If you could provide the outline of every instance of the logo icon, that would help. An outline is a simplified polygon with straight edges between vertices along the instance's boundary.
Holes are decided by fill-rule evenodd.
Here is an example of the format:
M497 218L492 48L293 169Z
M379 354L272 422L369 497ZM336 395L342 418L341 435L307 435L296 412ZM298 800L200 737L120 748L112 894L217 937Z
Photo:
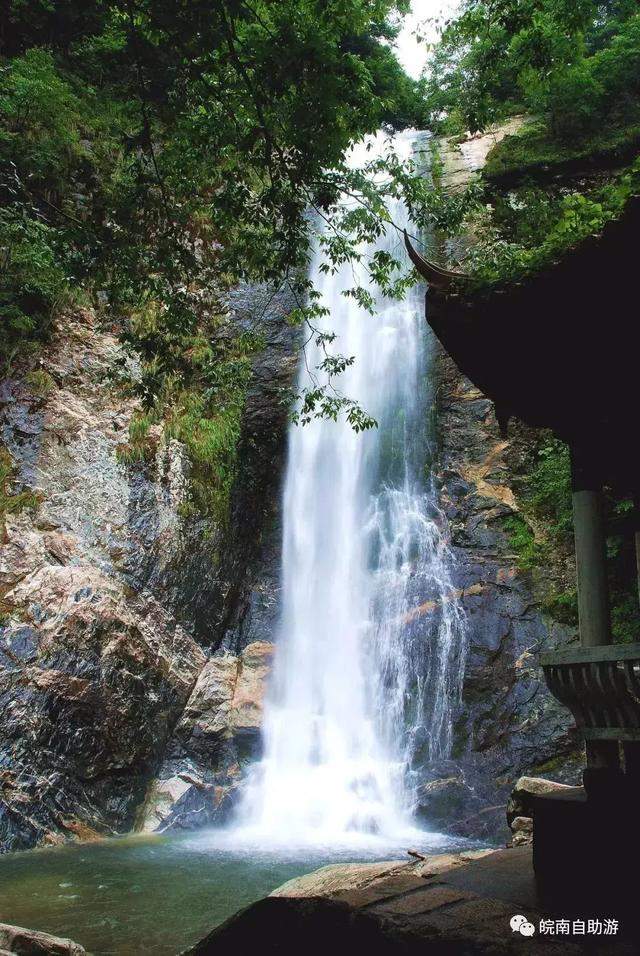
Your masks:
M511 930L515 933L518 932L523 936L530 937L534 935L535 931L534 925L528 921L526 917L522 915L514 915L510 921Z

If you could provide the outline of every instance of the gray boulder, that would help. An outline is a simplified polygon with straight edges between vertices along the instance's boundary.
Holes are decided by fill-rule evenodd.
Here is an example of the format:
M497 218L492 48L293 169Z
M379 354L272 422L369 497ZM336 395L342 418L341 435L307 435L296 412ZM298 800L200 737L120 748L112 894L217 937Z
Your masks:
M523 776L517 780L507 804L507 823L513 830L515 819L532 818L532 798L538 796L561 792L566 792L574 788L567 785L543 778Z
M27 956L83 956L87 953L83 947L69 939L56 936L20 927L2 923L0 927L0 952L5 952Z

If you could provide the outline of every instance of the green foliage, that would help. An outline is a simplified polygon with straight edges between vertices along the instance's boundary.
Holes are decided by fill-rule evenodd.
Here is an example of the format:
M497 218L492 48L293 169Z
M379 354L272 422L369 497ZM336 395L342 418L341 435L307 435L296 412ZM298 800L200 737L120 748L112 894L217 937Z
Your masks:
M0 112L3 122L0 145L4 158L20 164L21 175L28 181L30 191L40 187L60 193L68 189L70 179L87 153L82 144L82 125L84 105L72 90L70 84L57 72L52 54L44 49L30 49L23 56L15 58L5 70L0 87Z
M517 135L507 136L490 152L483 174L484 194L475 184L476 195L468 197L462 227L476 237L463 268L476 276L476 288L520 279L543 269L619 215L629 197L640 192L640 80L640 16L635 5L626 1L602 5L588 0L570 4L567 0L502 0L497 4L483 0L468 0L446 28L434 54L434 76L425 86L431 115L441 124L477 130L517 109L535 113ZM569 190L558 174L582 173L579 183ZM604 165L612 169L608 183L596 175ZM585 181L583 173L592 171L592 181ZM504 186L517 187L504 196Z
M117 448L118 460L126 466L152 461L160 442L176 439L184 445L190 462L189 501L182 508L182 516L198 515L219 526L224 524L228 516L229 497L237 471L239 442L246 391L250 381L252 355L262 347L261 337L255 333L238 333L224 313L205 312L194 327L181 329L166 326L163 312L158 303L147 303L146 307L131 314L125 338L142 358L141 375L128 386L132 393L142 401L144 409L133 416L129 426L129 441Z
M531 571L552 560L563 563L573 550L570 457L568 447L557 439L545 435L536 451L536 460L523 489L522 501L528 517L544 533L544 540L537 541L525 516L514 516L506 519L505 525L521 569ZM637 640L639 619L634 540L631 534L611 536L608 540L608 567L613 641L621 642ZM578 626L577 593L575 587L568 587L560 581L554 581L543 604L545 611L554 619L570 626ZM612 516L619 516L632 511L632 501L616 499L606 492L607 521Z
M81 282L107 293L113 315L125 315L150 301L160 304L168 339L197 325L196 285L213 297L226 285L242 280L292 283L302 299L309 291L303 276L311 249L310 206L327 216L344 190L360 187L343 161L350 144L382 124L419 123L422 106L417 85L402 72L390 44L407 0L284 0L280 3L204 2L186 7L175 0L135 0L131 3L10 0L0 14L5 59L0 63L0 159L10 172L0 194L5 213L0 245L9 266L2 300L11 334L10 351L20 339L44 335L60 297Z
M523 489L522 504L529 519L539 530L540 540L536 542L524 519L518 519L529 531L529 540L523 531L511 538L519 558L519 565L526 570L534 570L543 566L551 567L564 561L563 556L571 553L573 545L573 528L571 486L571 471L569 450L565 443L544 433L536 451L535 460ZM574 587L567 587L556 575L552 575L542 609L555 620L572 627L577 626L577 593Z
M225 403L220 409L206 395L183 392L168 422L167 435L183 442L187 450L192 467L190 508L196 513L214 517L218 525L224 524L228 516L229 497L236 474L239 441L241 429L241 415L244 404L245 393L239 381L227 394Z
M510 542L517 556L519 566L525 571L534 571L543 566L551 566L556 558L570 550L572 542L572 506L569 450L564 443L546 434L537 448L534 462L522 492L523 515L513 516L506 520L505 527L510 536ZM570 625L577 624L577 599L575 590L564 588L553 582L543 604L544 610L557 620ZM537 530L534 536L533 527Z
M630 531L610 536L607 541L607 554L611 608L612 633L615 641L624 642L637 641L640 625L640 616L638 604L637 568L634 535ZM609 495L606 497L607 519L621 520L633 514L633 501L629 499L616 499Z
M40 502L37 494L31 491L14 492L12 487L15 479L15 467L13 459L6 449L0 447L0 527L4 528L5 515L18 513L26 509L35 510Z
M141 444L147 439L153 420L153 416L146 414L137 414L132 417L129 426L129 436L132 443Z
M617 643L630 643L638 641L639 629L638 596L636 589L628 588L625 592L618 589L613 591L611 605L611 617L613 640Z
M49 373L41 369L37 369L30 372L26 375L24 380L34 395L43 398L50 394L56 387L55 381Z
M507 137L491 151L483 174L485 183L525 183L525 187L506 201L495 199L495 214L481 203L467 217L483 240L475 244L466 269L475 273L480 285L511 281L541 269L619 214L628 198L640 190L640 166L635 161L623 175L615 174L611 183L573 192L528 188L527 176L547 181L560 172L633 161L640 144L640 16L634 4L625 2L601 5L591 0L570 3L566 0L502 0L497 4L483 0L467 0L458 16L446 27L434 55L434 73L425 86L430 113L439 124L478 130L518 109L531 111L537 118L516 135ZM509 201L519 216L505 215Z
M56 307L67 299L69 290L66 272L59 251L59 236L54 229L38 219L31 218L15 206L0 210L0 320L3 332L0 356L7 367L23 342L41 338L47 333Z
M599 232L608 221L619 216L629 198L640 193L640 158L618 177L603 185L598 185L585 192L570 192L550 193L537 187L527 187L519 193L510 195L506 202L497 202L495 218L483 221L483 241L470 250L468 269L474 273L477 286L511 281L539 271L589 236ZM486 217L486 206L482 211Z
M572 627L578 626L578 615L577 592L574 588L564 591L553 591L545 601L543 605L544 610L555 620Z
M195 342L191 351L192 374L176 384L177 391L166 419L165 436L175 438L184 443L192 466L190 487L191 495L190 507L197 512L215 518L218 526L226 521L230 494L237 472L239 444L246 392L251 378L251 356L261 343L249 334L234 338L224 349L224 354L200 340Z
M426 84L427 106L436 121L445 114L463 118L464 125L473 132L522 107L534 113L548 115L553 134L565 139L581 136L637 111L640 41L640 19L633 3L598 3L594 0L501 0L500 4L485 0L466 0L458 16L448 23L434 54L432 75Z
M118 153L105 127L105 116L112 112L111 126L115 128L116 120L112 104L104 113L94 90L61 72L51 51L33 49L0 64L0 257L2 264L0 283L0 315L3 331L0 355L8 364L21 347L46 339L55 312L79 295L78 283L96 264L97 222L90 223L89 216L103 206L101 195Z
M391 45L408 0L251 0L207 0L189 5L175 0L63 0L11 0L0 9L0 166L0 225L2 356L6 362L47 337L55 312L81 294L96 305L141 359L142 375L131 387L143 405L117 455L124 464L150 460L158 426L184 442L192 459L192 507L222 515L235 471L242 410L250 373L250 354L257 346L230 326L223 305L228 289L241 281L288 287L301 303L294 319L312 329L319 314L317 298L305 278L318 221L334 219L333 237L323 240L328 269L358 258L357 244L390 227L386 200L405 193L417 216L430 216L428 192L413 168L394 159L366 163L368 170L353 170L344 160L352 144L382 126L422 125L425 112L418 85L402 72ZM331 385L349 360L327 348L318 386L301 396L302 414L345 415L357 429L374 425L363 409ZM374 280L389 294L402 296L412 281L389 256L367 261L351 295L366 306L366 283ZM336 211L341 199L348 195L359 209ZM385 172L373 183L368 174Z
M458 138L466 138L466 132L468 128L466 118L461 109L454 106L440 120L435 122L438 133L442 135ZM434 125L434 118L429 121Z
M640 121L616 127L606 127L590 135L564 142L554 138L543 123L537 122L528 124L517 134L506 137L490 151L483 172L483 178L488 182L498 184L526 181L526 178L545 181L564 172L589 168L600 168L620 163L625 160L633 159L640 146Z
M640 122L640 106L638 99L640 92L640 13L619 24L619 32L612 36L608 45L570 65L568 69L556 75L551 82L546 106L549 110L552 131L565 141L591 134L602 126L617 125L616 121L629 121L629 116Z
M129 424L129 441L118 446L116 450L116 456L119 462L124 465L132 465L151 460L156 448L156 443L150 440L149 432L152 425L156 422L156 418L153 414L138 412L133 415Z
M544 547L536 540L532 529L525 519L520 515L515 514L503 519L503 527L509 537L510 546L512 547L517 559L518 565L523 571L530 571L539 566L544 556Z
M427 103L434 118L455 111L463 117L467 129L473 132L523 106L538 111L548 95L552 78L580 56L584 48L584 32L596 17L597 5L591 0L503 0L498 4L485 0L466 0L459 15L446 26L435 52L432 73L426 85Z
M553 438L547 438L537 450L537 463L531 474L528 485L531 504L536 513L547 518L550 522L547 526L553 536L572 534L573 526L571 491L571 469L569 449L565 443Z

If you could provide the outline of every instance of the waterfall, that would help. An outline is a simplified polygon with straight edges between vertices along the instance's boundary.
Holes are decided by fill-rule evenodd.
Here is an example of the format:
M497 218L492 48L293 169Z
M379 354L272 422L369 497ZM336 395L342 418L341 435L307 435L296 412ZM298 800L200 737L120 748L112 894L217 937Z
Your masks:
M333 275L323 273L319 254L312 264L312 278L330 312L319 328L336 333L336 351L356 359L339 378L339 390L376 418L379 427L358 435L345 421L317 420L290 428L284 499L282 578L283 605L271 687L263 718L264 757L252 770L239 816L270 839L335 841L350 833L375 833L392 839L411 827L415 763L448 755L451 746L453 713L459 697L464 654L464 622L450 576L451 559L443 517L426 470L429 435L431 342L423 315L423 290L416 288L402 302L378 296L371 316L343 293L355 283L349 263ZM324 355L313 336L300 363L299 386L305 388ZM400 233L390 227L381 244L398 258L405 259ZM410 152L417 134L398 134L395 148ZM402 226L408 217L399 200L390 211L393 222Z

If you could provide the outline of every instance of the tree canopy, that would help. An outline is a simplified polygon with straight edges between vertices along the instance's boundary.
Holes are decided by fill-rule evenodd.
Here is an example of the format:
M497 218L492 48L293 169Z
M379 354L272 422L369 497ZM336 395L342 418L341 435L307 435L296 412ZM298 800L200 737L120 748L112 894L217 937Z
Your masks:
M640 58L640 16L633 0L465 0L460 14L447 24L435 52L426 91L432 121L445 114L461 127L476 131L517 108L549 114L551 127L560 137L571 138L593 130L597 125L624 119L632 103L637 106Z
M6 269L0 305L10 341L16 343L27 331L42 328L55 300L80 280L107 289L111 307L123 313L152 302L163 311L163 327L180 335L197 318L189 287L196 281L200 291L244 279L279 281L303 267L309 249L308 208L331 209L343 186L344 156L351 143L385 123L400 125L416 120L421 105L416 86L401 70L390 44L408 0L213 0L87 0L10 0L1 13L0 160L2 164L0 238Z
M200 489L199 511L221 511L231 484L252 352L260 339L239 329L228 312L225 292L242 281L288 284L299 305L289 320L311 324L324 311L306 277L315 221L331 218L346 190L361 210L336 222L324 245L328 266L357 256L361 238L378 235L386 216L384 196L407 187L419 203L411 172L390 159L385 181L374 183L344 162L350 145L381 127L423 123L422 101L417 84L406 76L395 56L392 43L409 0L103 0L8 0L0 10L0 315L3 333L0 354L5 369L45 340L57 310L71 303L94 307L141 359L141 374L128 383L143 404L121 456L126 463L146 458L150 425L157 422L186 445ZM357 429L372 423L352 401L314 389L305 397L305 414L347 414ZM391 285L396 262L371 262L373 278ZM348 357L327 354L326 374L338 374Z

